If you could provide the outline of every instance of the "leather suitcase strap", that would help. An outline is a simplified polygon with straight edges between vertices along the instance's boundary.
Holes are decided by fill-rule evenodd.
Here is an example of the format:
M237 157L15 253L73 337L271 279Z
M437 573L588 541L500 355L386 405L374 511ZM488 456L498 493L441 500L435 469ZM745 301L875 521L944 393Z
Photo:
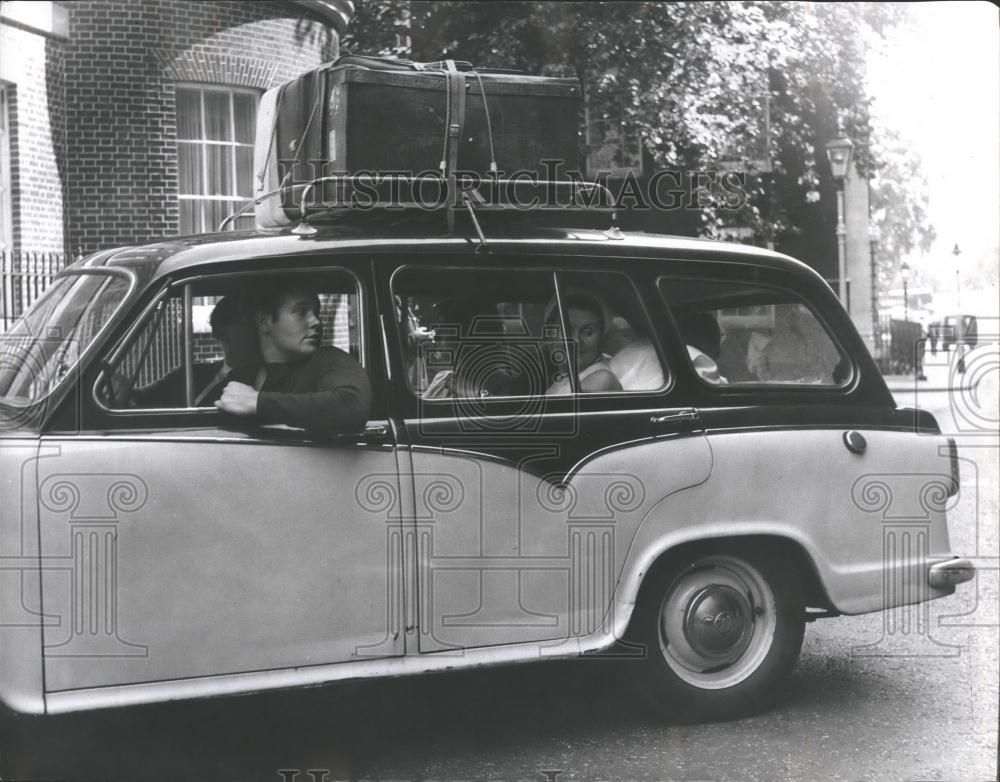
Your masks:
M447 135L446 176L453 177L457 168L459 145L464 127L466 104L465 74L457 69L452 61L447 61L449 67L446 72L448 108L447 113L448 120Z
M457 69L454 62L449 60L446 64L448 111L447 110L448 126L446 130L446 166L445 175L449 197L454 198L457 191L457 181L456 174L460 142L464 128L466 105L465 74ZM449 231L454 232L454 209L447 208Z

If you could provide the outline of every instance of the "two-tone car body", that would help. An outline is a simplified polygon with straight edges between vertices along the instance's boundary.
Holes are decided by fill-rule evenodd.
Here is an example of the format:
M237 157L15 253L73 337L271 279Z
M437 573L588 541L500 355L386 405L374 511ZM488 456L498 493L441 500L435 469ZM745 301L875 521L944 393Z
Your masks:
M0 391L0 700L15 712L50 713L575 655L614 648L648 678L655 698L698 717L715 717L760 707L796 658L808 618L870 612L948 595L973 573L950 549L945 513L958 487L956 451L926 412L898 408L856 330L824 280L802 263L756 248L616 231L527 228L479 240L345 222L304 236L289 230L185 238L98 253L62 271L47 294L3 337ZM115 381L142 386L217 358L207 332L206 315L220 298L273 275L298 276L320 292L327 341L354 354L369 375L376 398L365 431L322 438L285 426L265 426L194 403L190 392L174 401L122 402ZM585 393L570 321L583 298L600 302L601 357L622 380L620 390ZM444 397L426 393L441 371L461 378ZM553 393L559 363L569 391Z

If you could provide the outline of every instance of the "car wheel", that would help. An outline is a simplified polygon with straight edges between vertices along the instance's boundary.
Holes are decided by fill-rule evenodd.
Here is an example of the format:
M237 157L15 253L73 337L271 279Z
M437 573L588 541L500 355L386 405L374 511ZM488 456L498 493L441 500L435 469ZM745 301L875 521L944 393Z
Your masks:
M777 686L794 665L800 651L804 632L804 610L799 580L791 564L763 551L748 554L704 553L674 561L653 576L637 608L638 630L645 648L644 692L658 712L683 721L706 721L735 718L766 708L778 693Z

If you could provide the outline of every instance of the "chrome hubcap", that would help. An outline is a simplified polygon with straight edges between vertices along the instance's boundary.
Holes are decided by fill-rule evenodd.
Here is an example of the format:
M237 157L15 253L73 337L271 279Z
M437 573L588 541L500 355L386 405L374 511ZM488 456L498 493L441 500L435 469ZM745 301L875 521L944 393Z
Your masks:
M666 663L679 678L692 685L706 689L720 689L733 686L753 674L765 659L772 645L776 628L776 609L774 593L761 572L749 562L733 556L713 555L697 560L681 573L667 591L660 606L659 629L660 650Z
M683 626L685 636L694 651L708 659L724 664L737 659L746 649L750 641L753 621L753 610L747 597L729 586L712 585L696 593L688 605Z

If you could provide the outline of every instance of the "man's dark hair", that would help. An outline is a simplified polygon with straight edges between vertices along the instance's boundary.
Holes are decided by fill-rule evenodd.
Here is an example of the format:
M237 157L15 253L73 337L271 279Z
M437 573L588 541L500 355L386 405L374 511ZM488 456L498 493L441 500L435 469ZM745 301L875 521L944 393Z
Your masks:
M279 310L286 297L295 293L305 293L311 296L317 315L320 309L319 297L315 287L309 279L300 277L264 277L254 282L249 288L246 299L246 312L252 319L257 312L267 312L273 321L277 319Z
M210 324L213 337L217 340L223 340L229 327L235 323L243 314L240 309L238 297L229 295L222 298L214 307L210 315Z

